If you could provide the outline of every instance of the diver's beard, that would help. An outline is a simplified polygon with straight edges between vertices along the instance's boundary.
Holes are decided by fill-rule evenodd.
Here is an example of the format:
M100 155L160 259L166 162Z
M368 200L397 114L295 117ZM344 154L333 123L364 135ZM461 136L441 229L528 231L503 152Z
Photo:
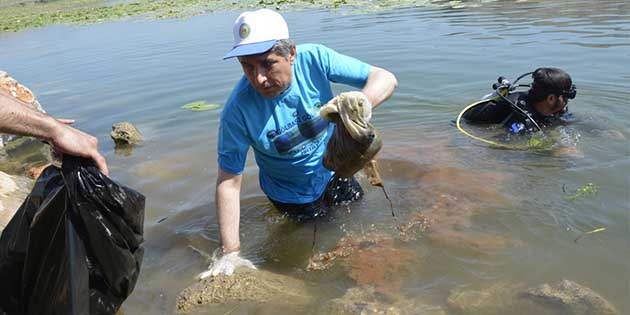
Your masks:
M552 110L553 115L558 115L563 113L566 106L567 105L562 103L558 97L555 102L553 107Z

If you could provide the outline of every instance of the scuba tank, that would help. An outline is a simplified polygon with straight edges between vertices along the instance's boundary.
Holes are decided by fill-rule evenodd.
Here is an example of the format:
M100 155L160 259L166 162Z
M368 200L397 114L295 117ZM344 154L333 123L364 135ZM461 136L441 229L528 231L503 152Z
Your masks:
M504 96L508 94L512 84L509 80L502 76L498 76L497 83L493 83L492 87L493 91L493 92L483 96L480 100L487 100L496 99L500 98L499 93L503 93Z
M501 143L473 135L464 129L461 124L462 118L467 111L477 106L484 105L491 101L505 101L515 114L523 116L526 124L513 126L509 126L510 131L517 133L522 130L527 129L533 129L532 126L541 131L543 130L536 122L524 106L520 106L518 98L514 99L518 94L509 92L515 92L518 87L525 87L529 88L530 84L518 84L518 81L524 77L534 72L529 72L520 76L512 82L502 76L498 77L497 82L492 85L493 92L484 96L481 100L473 103L467 106L460 112L455 120L455 124L458 130L467 136L476 140L498 147L510 149L528 149L528 146L521 146Z
M524 104L520 104L520 102L512 97L509 96L519 87L525 87L529 88L530 84L517 84L519 80L528 75L530 75L534 72L528 72L518 77L513 83L504 77L503 76L499 76L496 83L493 83L492 88L495 91L483 97L482 100L497 100L502 99L509 105L516 114L525 118L525 124L513 125L509 127L510 131L517 133L524 129L533 129L534 126L538 131L542 132L542 129L532 116L525 108Z

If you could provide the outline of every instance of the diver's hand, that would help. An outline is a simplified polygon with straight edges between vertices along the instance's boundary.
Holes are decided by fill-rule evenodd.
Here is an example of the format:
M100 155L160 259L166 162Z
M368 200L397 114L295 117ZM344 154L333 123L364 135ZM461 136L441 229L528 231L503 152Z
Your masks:
M231 275L237 267L243 266L248 268L257 269L254 264L250 261L246 259L239 256L239 252L235 251L224 255L208 267L210 268L206 271L201 273L197 276L200 280L211 276L213 277L220 274Z
M347 92L343 92L329 102L336 102L337 106L341 106L341 102L348 102L351 104L350 108L355 108L360 111L360 113L364 119L368 122L371 120L372 114L372 105L371 103L365 94L359 91L351 91Z

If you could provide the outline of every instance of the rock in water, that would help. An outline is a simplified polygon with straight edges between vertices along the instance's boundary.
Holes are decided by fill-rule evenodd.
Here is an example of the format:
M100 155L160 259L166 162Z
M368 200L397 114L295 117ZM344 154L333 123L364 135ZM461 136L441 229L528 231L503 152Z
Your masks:
M522 292L523 288L521 284L515 284L504 281L500 281L488 287L480 288L471 288L467 285L463 285L459 287L452 289L447 299L448 308L453 311L454 314L467 315L482 314L486 315L507 314L511 314L518 310L527 310L528 305L523 305L528 301L522 301L516 298L518 292ZM529 314L539 314L540 309L536 309L535 312Z
M618 315L616 308L601 296L589 288L580 285L572 281L566 280L562 280L561 282L553 284L545 284L528 290L522 294L523 297L530 299L537 303L562 309L566 313L574 315L588 315L592 314L603 315Z
M262 270L240 269L230 276L220 275L204 279L183 290L176 299L176 312L188 312L197 307L207 305L240 302L288 304L296 305L309 303L312 299L311 295L305 283L299 280L286 276Z
M10 76L5 72L0 70L0 93L4 94L16 99L21 102L25 106L27 106L39 111L45 112L40 104L31 90L21 84L16 80ZM10 135L4 135L0 134L0 147L2 147L9 141L16 136Z
M55 157L52 150L49 146L34 138L28 137L17 137L8 142L2 147L0 147L0 171L13 175L21 175L29 173L29 169L40 167L55 162Z
M341 315L366 314L400 315L402 313L400 309L385 301L380 300L377 293L370 287L362 287L358 288L350 288L342 297L332 300L324 306L322 314L336 314Z
M370 286L362 286L348 289L342 297L334 299L322 305L318 314L351 315L359 314L366 315L447 315L446 311L441 306L434 306L424 303L421 298L408 299L403 297L398 297L394 300L386 299Z
M19 83L5 72L0 70L0 90L9 95L15 98L37 110L42 111L43 110L32 91Z
M134 145L138 144L142 142L142 137L139 131L134 125L129 122L120 122L112 125L112 131L110 135L117 145Z

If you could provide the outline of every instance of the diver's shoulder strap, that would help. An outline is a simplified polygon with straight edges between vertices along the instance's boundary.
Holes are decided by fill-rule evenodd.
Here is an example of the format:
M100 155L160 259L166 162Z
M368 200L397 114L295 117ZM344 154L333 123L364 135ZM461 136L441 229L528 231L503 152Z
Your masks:
M515 105L516 105L522 109L526 109L526 100L527 92L521 91L517 91L519 92L512 92L510 93L505 97L509 100Z

